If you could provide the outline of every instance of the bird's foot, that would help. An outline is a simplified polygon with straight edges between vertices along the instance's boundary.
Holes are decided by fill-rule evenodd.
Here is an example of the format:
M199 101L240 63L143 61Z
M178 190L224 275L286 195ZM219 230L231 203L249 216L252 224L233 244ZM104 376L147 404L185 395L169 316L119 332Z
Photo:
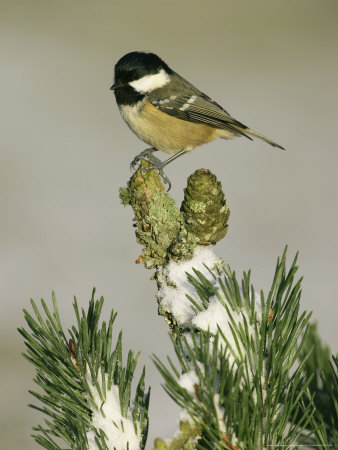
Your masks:
M168 188L167 191L168 193L171 188L171 184L170 180L166 175L163 170L163 163L159 160L156 158L154 158L158 161L154 163L155 162L150 161L151 165L146 167L141 170L141 174L145 173L146 171L151 170L153 169L157 171L158 174L161 178L164 184L168 184Z
M138 170L140 166L141 161L144 160L148 161L150 164L149 166L142 169L141 174L153 169L157 171L162 180L164 184L168 184L168 192L171 187L171 183L168 177L164 174L163 168L166 164L156 157L152 154L157 150L154 148L148 148L136 156L132 161L130 165L131 170Z
M158 151L154 148L149 148L143 151L134 158L130 164L130 169L132 170L136 170L140 167L136 167L143 159L149 162L153 165L161 164L161 161L152 154L156 151Z

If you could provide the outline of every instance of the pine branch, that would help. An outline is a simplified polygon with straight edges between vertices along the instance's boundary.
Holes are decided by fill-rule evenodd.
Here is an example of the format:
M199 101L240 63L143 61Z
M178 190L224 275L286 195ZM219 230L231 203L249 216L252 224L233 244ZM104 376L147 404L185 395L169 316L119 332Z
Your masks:
M331 352L328 346L323 344L317 332L317 324L314 323L309 326L304 346L299 355L299 361L306 360L304 367L305 378L310 380L308 388L309 392L308 397L305 401L306 405L311 403L315 406L316 412L312 421L312 427L315 431L315 437L311 439L307 437L307 442L312 445L316 444L336 448L338 447L338 358L333 355L331 360Z
M179 211L174 201L167 193L156 170L143 171L151 164L146 160L142 160L139 168L130 179L126 188L120 188L120 198L123 204L132 206L135 214L136 240L143 246L142 253L137 259L136 263L143 263L149 269L165 266L170 260L174 261L187 260L191 259L197 244L202 245L214 244L225 236L228 228L227 224L230 213L225 200L221 184L209 170L203 169L198 170L189 177L184 199Z
M260 448L271 446L320 442L323 446L331 437L336 403L332 403L326 417L320 402L323 393L312 377L313 357L307 346L307 331L311 313L300 313L301 280L295 281L297 255L288 271L286 267L286 250L278 261L271 288L267 296L257 294L250 282L250 273L244 273L240 284L235 274L206 246L222 238L226 233L229 214L220 185L215 176L203 169L190 176L180 214L173 201L164 190L155 171L142 172L142 165L121 193L124 204L131 204L135 212L138 241L145 247L137 262L144 262L147 268L156 268L155 278L157 282L159 312L166 320L173 336L179 367L169 360L169 369L155 356L154 361L164 378L167 392L185 411L179 431L168 444L158 439L155 448L216 448ZM322 370L329 390L334 391L335 372ZM229 391L220 391L220 387L230 386ZM220 421L220 410L225 412ZM218 355L215 360L210 356ZM323 398L327 398L327 389Z
M156 439L154 448L163 450L224 449L253 450L271 447L296 447L304 443L323 446L337 445L338 379L336 357L330 362L329 350L321 344L314 327L309 327L310 313L300 312L301 279L296 281L297 255L288 270L286 266L286 249L277 263L271 287L267 295L257 293L250 281L250 272L244 273L241 282L209 246L226 235L229 212L220 184L211 172L202 168L189 177L184 200L179 211L174 201L165 191L155 170L143 171L150 163L143 160L139 169L120 193L121 201L134 207L137 240L144 248L137 262L156 269L154 277L158 287L157 297L159 312L168 322L178 364L168 358L166 364L154 355L153 360L163 378L165 391L182 408L179 431L169 440ZM46 414L45 424L36 426L34 438L43 447L52 450L61 449L61 441L72 449L135 450L144 448L147 436L149 392L145 391L143 371L133 397L131 391L138 356L129 351L125 367L122 361L122 336L120 332L114 350L112 333L116 315L112 312L108 322L99 325L104 298L94 301L94 292L87 312L80 310L75 298L74 307L77 323L67 334L63 331L54 295L52 312L41 300L43 315L32 300L33 316L25 310L25 318L31 331L20 329L27 348L25 356L36 368L35 382L41 390L30 392L38 401L38 405L30 405Z
M33 300L31 302L35 318L28 311L23 310L30 332L22 328L18 330L25 340L26 352L23 356L36 367L35 383L40 387L40 392L30 391L42 406L30 405L44 413L49 419L45 419L45 424L33 428L37 433L33 435L37 443L50 450L64 449L61 445L61 441L71 449L135 449L144 448L147 436L149 392L145 392L144 377L144 370L138 383L134 400L131 407L131 387L138 356L129 351L125 368L122 361L122 334L119 334L115 349L112 349L112 340L113 326L116 316L112 310L108 323L104 322L99 326L104 299L94 301L95 289L87 311L79 310L76 298L73 305L78 324L68 331L69 341L62 327L54 294L53 295L53 311L49 310L44 300L41 300L44 317Z
M288 271L286 267L286 250L277 265L272 285L266 300L262 292L258 297L250 281L250 273L244 273L240 285L229 267L216 266L216 270L207 269L204 273L196 269L188 276L191 286L188 290L193 312L188 321L181 324L176 339L172 338L179 364L178 368L169 360L169 368L155 356L154 361L165 381L165 389L171 397L185 412L185 418L193 427L193 434L199 428L199 436L186 436L187 448L194 440L196 449L227 448L252 449L293 445L300 442L302 431L308 426L315 412L313 404L305 401L310 380L305 378L304 366L306 358L299 365L295 366L299 354L304 350L305 340L304 334L311 314L299 313L301 280L294 281L297 269L296 257ZM162 302L166 300L162 286ZM300 409L303 414L293 414ZM163 441L158 441L158 445L163 445Z

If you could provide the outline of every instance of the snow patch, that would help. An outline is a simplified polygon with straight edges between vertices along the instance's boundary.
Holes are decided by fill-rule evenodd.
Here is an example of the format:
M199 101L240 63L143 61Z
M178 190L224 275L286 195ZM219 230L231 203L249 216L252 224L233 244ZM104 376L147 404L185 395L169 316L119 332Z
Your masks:
M172 261L164 268L162 274L166 280L159 289L158 294L162 308L172 314L180 325L186 322L191 322L195 315L191 307L191 303L186 294L196 299L197 295L194 287L189 282L186 273L194 274L193 268L199 271L212 282L209 270L205 266L212 269L217 265L222 264L222 260L216 256L213 250L209 247L196 246L193 258L187 261L176 262Z
M121 413L121 406L119 396L119 389L117 385L112 385L110 390L106 392L106 400L102 402L97 388L91 384L91 378L88 370L87 377L92 397L89 397L88 400L91 405L92 415L92 424L97 430L102 429L107 436L106 443L109 449L125 450L129 442L129 450L140 450L141 435L136 434L131 411L128 409L127 417L123 417ZM100 450L95 440L96 433L92 430L87 432L88 446L88 450ZM102 376L99 370L98 379L102 387ZM106 387L108 384L108 377L106 374Z

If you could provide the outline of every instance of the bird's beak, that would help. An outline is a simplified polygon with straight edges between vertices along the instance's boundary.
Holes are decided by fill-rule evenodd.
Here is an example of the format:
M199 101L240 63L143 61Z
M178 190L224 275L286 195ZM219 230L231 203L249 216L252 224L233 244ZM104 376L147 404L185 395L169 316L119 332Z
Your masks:
M114 83L110 88L110 90L114 90L123 86L124 85L120 84Z

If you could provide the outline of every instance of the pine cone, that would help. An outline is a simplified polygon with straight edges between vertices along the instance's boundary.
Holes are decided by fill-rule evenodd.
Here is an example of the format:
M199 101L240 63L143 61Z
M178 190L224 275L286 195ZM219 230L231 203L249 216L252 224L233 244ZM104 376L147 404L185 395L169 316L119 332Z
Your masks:
M184 191L184 199L181 206L181 210L184 216L186 226L187 230L199 238L198 245L207 245L216 243L226 235L228 227L227 223L230 213L230 211L227 206L221 184L210 170L203 169L199 169L192 174L188 179L187 187Z

